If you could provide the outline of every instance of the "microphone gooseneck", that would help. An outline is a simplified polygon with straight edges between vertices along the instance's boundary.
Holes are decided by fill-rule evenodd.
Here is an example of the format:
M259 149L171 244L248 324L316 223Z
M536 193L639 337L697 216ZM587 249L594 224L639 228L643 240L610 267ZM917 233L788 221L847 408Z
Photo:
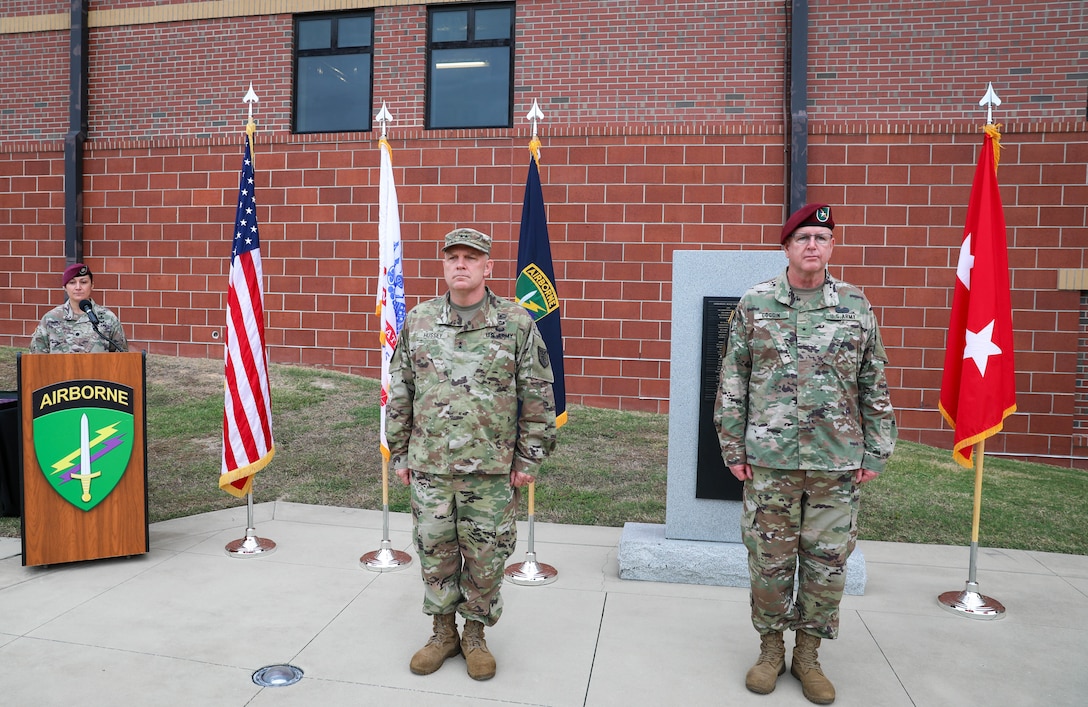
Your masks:
M88 299L83 299L78 304L79 309L86 313L86 315L96 334L108 344L108 351L119 351L120 349L114 341L110 337L98 329L100 322L93 309L93 303Z
M93 303L88 299L82 299L78 305L81 310L86 313L88 319L92 325L96 326L100 323L97 316L93 310Z

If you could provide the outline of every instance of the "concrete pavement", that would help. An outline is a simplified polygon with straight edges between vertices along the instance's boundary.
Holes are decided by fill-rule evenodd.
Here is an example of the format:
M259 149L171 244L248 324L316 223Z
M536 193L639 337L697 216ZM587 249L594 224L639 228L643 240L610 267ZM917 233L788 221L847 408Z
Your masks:
M101 705L262 707L280 705L538 705L595 707L645 705L809 705L788 671L768 697L746 692L743 676L758 653L758 639L749 622L747 589L619 580L616 557L621 528L536 524L536 559L558 569L558 581L541 587L506 584L504 620L486 633L499 673L487 683L469 679L459 656L429 677L410 674L407 661L429 636L430 622L422 613L418 561L403 571L379 573L360 568L359 556L380 546L381 512L274 502L255 506L256 534L278 543L275 553L246 560L227 556L225 545L245 535L245 506L151 525L151 552L142 556L36 568L21 567L19 540L0 538L0 702L7 707ZM979 589L1006 606L1006 618L986 622L950 613L937 604L938 593L965 588L968 560L967 548L861 541L869 575L865 594L843 599L840 638L821 648L821 664L839 692L835 705L940 707L967 704L1016 707L1088 704L1088 557L983 548L979 553ZM257 668L282 662L302 668L303 680L288 687L258 687L250 678ZM390 514L392 546L413 553L408 514ZM525 560L527 529L522 523L513 563Z

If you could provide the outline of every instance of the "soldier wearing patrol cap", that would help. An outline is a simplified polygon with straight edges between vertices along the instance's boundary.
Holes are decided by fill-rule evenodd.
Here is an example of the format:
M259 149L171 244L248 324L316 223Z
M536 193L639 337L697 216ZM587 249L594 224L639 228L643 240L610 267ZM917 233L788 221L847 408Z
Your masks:
M484 283L492 270L490 236L472 228L457 228L444 237L444 275L449 291L443 296L420 304L408 313L390 364L391 383L386 412L391 465L403 483L410 484L415 537L425 589L422 612L433 616L433 635L410 661L411 672L423 675L436 671L449 658L463 652L470 677L483 681L494 676L497 665L484 640L484 627L496 624L502 612L501 586L506 562L516 543L517 488L530 483L539 464L556 444L555 405L551 386L553 378L546 347L529 313L521 306L493 294ZM465 618L464 635L458 636L456 614Z
M836 639L846 562L855 545L859 486L881 473L893 450L897 433L884 370L887 359L872 308L860 289L832 277L826 269L834 246L834 220L828 204L809 204L792 214L781 231L781 243L789 261L785 272L750 289L742 298L732 316L721 372L715 418L725 464L743 483L742 538L749 552L752 623L761 636L760 656L745 678L749 691L770 694L785 668L784 630L797 634L790 672L801 681L805 697L816 704L830 704L835 698L834 687L823 673L816 653L822 639Z
M74 263L66 267L62 275L62 285L67 297L65 302L49 311L43 318L32 335L29 349L31 353L72 353L118 351L128 351L128 343L118 317L109 309L93 302L93 274L84 263Z

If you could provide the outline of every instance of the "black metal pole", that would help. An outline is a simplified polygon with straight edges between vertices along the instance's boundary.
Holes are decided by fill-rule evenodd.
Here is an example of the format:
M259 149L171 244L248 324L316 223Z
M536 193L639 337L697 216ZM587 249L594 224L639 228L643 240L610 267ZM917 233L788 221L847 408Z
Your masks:
M791 214L806 203L807 195L807 135L808 129L807 100L808 46L808 0L790 0L791 4L789 15L787 45L789 54L787 70L788 82L788 129L789 137L787 170L788 192L788 214Z
M87 0L71 0L70 25L69 129L65 138L65 245L64 250L67 263L81 262L83 258L83 151L88 129L87 109L89 72L88 63L89 34Z

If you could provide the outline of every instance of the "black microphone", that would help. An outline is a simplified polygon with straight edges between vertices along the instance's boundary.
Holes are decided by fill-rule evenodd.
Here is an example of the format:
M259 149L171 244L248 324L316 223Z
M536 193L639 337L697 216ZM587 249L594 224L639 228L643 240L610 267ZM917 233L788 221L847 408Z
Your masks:
M100 323L97 316L93 310L93 303L88 299L84 299L79 302L79 308L86 313L88 319L92 325L96 326Z

